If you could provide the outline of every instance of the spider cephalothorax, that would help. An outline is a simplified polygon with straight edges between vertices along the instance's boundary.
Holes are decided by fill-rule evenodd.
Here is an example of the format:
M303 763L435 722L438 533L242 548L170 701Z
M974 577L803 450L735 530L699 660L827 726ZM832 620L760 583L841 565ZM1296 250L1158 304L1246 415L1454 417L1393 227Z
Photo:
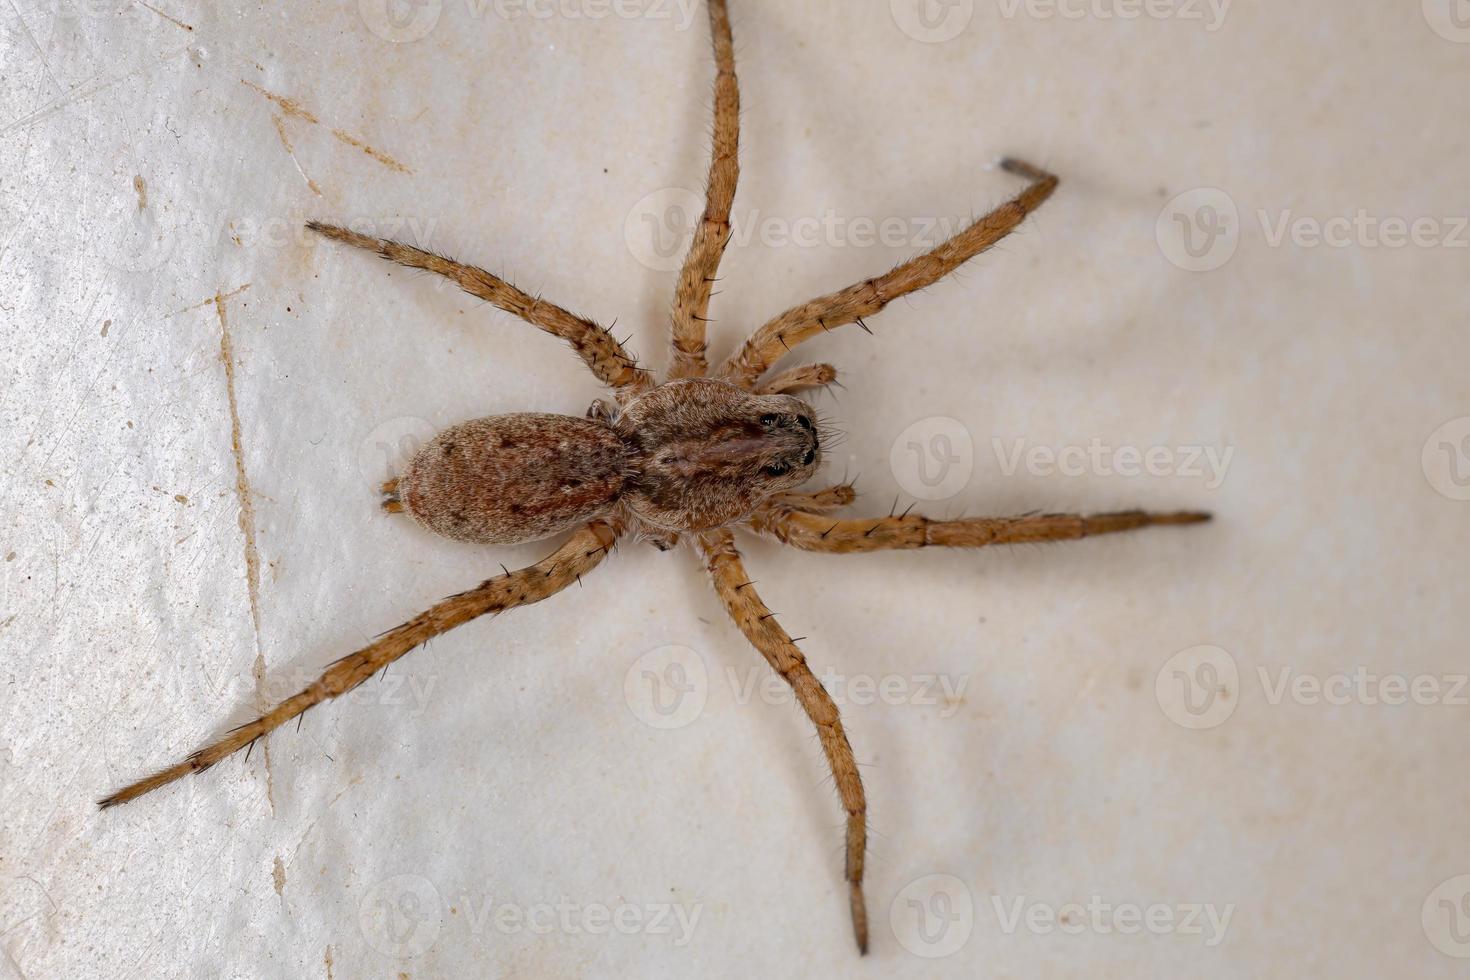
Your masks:
M639 532L662 546L691 539L731 620L789 685L816 729L846 815L844 875L852 924L859 951L868 949L868 923L862 888L866 846L866 801L858 769L835 703L811 670L803 654L760 598L734 543L733 528L744 527L804 550L829 553L1066 540L1154 525L1194 524L1209 518L1203 513L1038 514L937 521L916 514L850 519L826 516L856 498L848 483L810 492L795 491L820 466L823 437L812 408L788 393L831 383L838 372L829 364L812 364L770 373L775 362L807 339L875 315L893 300L934 283L1011 232L1057 188L1057 178L1019 160L1002 160L1002 168L1029 181L1024 190L941 245L886 272L791 309L758 328L712 376L706 357L705 327L713 280L731 231L729 216L737 179L739 97L725 0L708 0L716 63L714 142L707 203L679 277L673 304L671 380L659 386L606 329L481 270L408 245L313 222L308 227L336 241L371 250L392 261L445 276L468 292L570 343L596 377L613 390L620 409L595 406L588 419L539 414L505 415L464 423L439 434L385 490L389 510L408 509L421 524L450 538L491 543L522 541L574 530L548 558L448 598L327 667L318 681L172 766L105 797L103 807L126 802L189 774L202 771L321 703L344 694L423 642L477 617L553 596L599 565L622 535Z
M703 379L671 381L630 402L616 419L616 428L629 447L634 473L623 498L628 510L638 519L661 529L675 531L706 531L746 519L769 496L802 485L814 475L821 464L821 443L814 409L790 395L756 395L727 383Z

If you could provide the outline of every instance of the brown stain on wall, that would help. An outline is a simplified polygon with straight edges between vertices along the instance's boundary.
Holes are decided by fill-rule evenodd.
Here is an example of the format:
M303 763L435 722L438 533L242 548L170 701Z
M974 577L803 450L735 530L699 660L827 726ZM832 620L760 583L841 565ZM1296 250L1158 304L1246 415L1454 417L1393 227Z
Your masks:
M390 168L406 174L414 172L406 166L390 157L386 154L351 135L339 128L335 128L331 131L335 137L348 145L356 147L380 163Z
M412 169L358 137L338 127L330 127L331 134L341 142L359 150L382 165L401 173L412 174ZM324 125L316 114L294 99L271 92L243 78L242 83L278 106L285 116L300 119L312 125ZM289 143L284 134L283 126L278 124L277 128L289 150Z
M195 30L193 26L141 0L135 0L137 4L165 19L181 29L191 32Z
M295 155L293 145L285 128L284 120L281 115L273 113L272 120L281 143L310 189L318 196L323 196L321 189L311 177L304 170Z
M256 650L253 672L256 683L256 702L262 713L269 708L263 691L266 667L260 640L261 633L259 603L260 559L257 543L256 524L253 496L244 460L242 442L242 427L237 402L234 352L226 305L226 295L217 292L213 300L220 327L220 356L226 377L228 406L231 424L231 446L236 472L236 491L239 507L239 525L243 535L248 595ZM267 800L274 814L273 779L269 741L263 747Z
M166 318L170 318L211 305L217 305L219 301L227 300L246 291L251 287L252 283L247 283L229 292L211 297L192 305L168 314ZM110 319L107 323L111 323Z

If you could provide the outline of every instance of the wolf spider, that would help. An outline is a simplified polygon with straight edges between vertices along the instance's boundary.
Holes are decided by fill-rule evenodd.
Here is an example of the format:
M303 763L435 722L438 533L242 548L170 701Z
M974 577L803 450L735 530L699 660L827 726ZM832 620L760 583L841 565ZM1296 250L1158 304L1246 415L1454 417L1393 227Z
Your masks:
M415 456L401 478L383 485L385 510L408 513L432 531L462 540L489 543L525 542L573 529L567 541L539 563L495 577L435 605L333 664L310 686L177 763L101 799L103 808L127 802L192 773L201 772L324 701L343 695L431 638L478 617L548 599L598 566L621 536L638 535L665 549L687 540L697 549L727 612L744 636L788 683L817 732L846 816L845 878L857 947L866 953L869 931L862 887L866 840L864 788L837 708L796 645L761 599L736 547L733 529L744 527L806 551L835 553L1067 540L1155 525L1193 524L1209 518L1201 512L1065 514L935 520L915 514L852 519L824 516L856 499L851 483L805 493L796 489L818 471L825 434L810 406L790 393L831 384L838 374L830 364L808 364L770 373L774 363L813 336L866 320L895 299L931 285L1006 236L1054 192L1059 179L1029 164L1006 158L1000 166L1029 182L1020 193L932 250L877 276L787 310L752 333L729 359L712 371L706 359L706 327L712 284L731 233L730 213L737 182L739 98L726 0L708 0L715 64L713 148L705 206L677 282L672 311L672 364L666 381L658 384L605 328L479 269L412 246L313 221L307 227L327 238L372 251L393 262L445 276L464 290L570 343L596 377L612 389L617 405L595 402L586 419L540 414L505 415L463 423L438 435Z

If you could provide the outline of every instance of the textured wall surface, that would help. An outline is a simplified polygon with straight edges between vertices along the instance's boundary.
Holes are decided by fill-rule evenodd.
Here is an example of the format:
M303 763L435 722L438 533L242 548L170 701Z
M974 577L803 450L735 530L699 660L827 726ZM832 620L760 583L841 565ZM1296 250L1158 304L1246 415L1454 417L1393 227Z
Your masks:
M577 590L448 635L243 757L124 808L98 813L96 796L183 753L433 601L547 553L548 543L490 550L442 540L378 511L373 486L418 440L461 419L523 409L581 414L600 389L560 343L432 279L308 237L301 222L321 217L454 254L609 323L658 369L682 232L704 181L712 70L703 10L688 0L371 0L312 5L10 0L0 5L0 928L0 977L1086 976L1463 976L1470 935L1466 552L1470 552L1470 121L1470 6L1462 0L1297 4L1253 0L732 0L745 118L735 236L715 304L715 354L786 306L888 268L1018 189L992 162L1013 152L1062 174L1062 189L1020 233L943 284L809 345L845 382L816 404L849 434L828 469L860 475L856 515L916 504L930 515L1202 506L1213 525L994 552L813 556L746 538L752 576L841 702L871 800L870 957L854 956L841 879L841 812L810 726L725 618L691 553L626 545Z

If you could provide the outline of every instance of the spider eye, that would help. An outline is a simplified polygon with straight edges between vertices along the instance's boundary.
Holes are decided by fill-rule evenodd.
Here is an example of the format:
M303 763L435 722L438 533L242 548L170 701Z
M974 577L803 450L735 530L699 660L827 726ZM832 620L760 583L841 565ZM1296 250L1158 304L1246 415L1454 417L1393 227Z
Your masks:
M805 415L797 416L797 421L801 428L806 429L811 429L811 420Z
M779 417L775 414L765 414L759 417L760 425L767 427L773 427L778 423Z
M777 463L765 467L763 471L767 476L778 477L784 475L789 472L791 468L789 464L783 463Z

